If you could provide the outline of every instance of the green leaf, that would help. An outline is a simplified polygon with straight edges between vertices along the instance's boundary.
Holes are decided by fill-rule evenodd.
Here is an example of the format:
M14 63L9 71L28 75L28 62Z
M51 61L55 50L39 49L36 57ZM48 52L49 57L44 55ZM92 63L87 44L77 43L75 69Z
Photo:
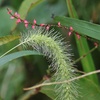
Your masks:
M13 20L10 19L10 15L7 14L7 7L3 7L5 8L0 9L0 37L3 36L8 35L10 33L12 25L13 25ZM9 8L13 10L13 8L9 7Z
M74 7L72 3L72 0L66 0L69 13L70 17L74 18L78 18L78 16Z
M41 2L44 0L29 0L31 1L27 0L24 0L20 7L18 12L23 20L24 18L25 20L25 16L26 18L28 11L29 13L31 6L32 8L36 6Z
M94 82L87 78L83 78L79 80L80 88L80 94L78 100L100 100L100 87L95 84ZM81 95L83 96L80 96Z
M88 46L87 39L83 37L82 36L80 40L77 40L77 36L75 36L76 41L79 53L80 57L81 56L87 53L87 51L88 53L90 49L89 48L89 44ZM89 72L95 70L95 67L91 54L88 54L86 57L81 60L82 65L83 69L85 72ZM74 18L78 18L77 12L76 11L72 2L72 0L66 0L69 13L70 17ZM98 84L98 80L97 75L90 75L92 76L87 76L92 80L97 84ZM82 23L79 24L82 25ZM79 29L78 26L77 29ZM88 34L87 31L86 33Z
M10 36L6 36L0 37L0 46L9 42L19 38L21 36L12 35L8 35Z
M45 1L40 3L42 4L37 5L35 8L30 11L27 17L27 18L31 23L33 20L34 19L38 20L37 21L37 23L49 23L53 21L53 19L51 18L54 13L54 17L56 14L56 16L60 14L61 15L66 15L67 11L66 3L65 0L55 0L55 3L52 4L49 2L53 0L43 0Z
M85 78L80 79L77 81L76 81L78 85L79 86L80 86L78 89L76 84L76 88L77 90L75 91L79 91L79 97L78 95L77 100L99 100L100 98L100 87L95 84L94 82L89 79L90 78L85 77ZM55 85L47 85L49 86L45 86L41 87L41 88L40 92L43 93L49 97L53 100L55 99L56 95L54 94L56 94L54 90ZM42 83L43 84L44 83L48 83L52 81L47 80ZM30 94L32 94L32 90L31 89Z
M25 72L24 65L22 61L23 60L21 60L19 59L15 60L9 63L8 65L10 65L10 67L6 67L5 69L1 70L1 71L5 70L5 72L3 76L2 73L0 78L3 77L3 78L0 82L1 83L0 86L0 90L1 96L3 99L4 100L13 100L13 97L16 95L20 95L21 92L22 94L23 89L22 91L23 86L24 85L22 85L25 78Z
M53 100L54 100L56 95L55 94L54 90L54 86L50 85L52 86L46 86L42 87L40 92L47 95L49 97Z
M72 18L61 16L57 16L53 19L57 22L61 22L61 24L68 27L72 26L76 32L80 33L81 34L86 35L95 39L100 40L100 25L94 24L93 23L82 20L80 20Z
M31 9L32 8L36 6L44 0L29 0L31 1L27 0L24 0L21 5L18 12L23 20L24 19L25 19L28 13ZM16 27L17 25L15 22L12 28L13 31Z
M56 96L55 93L54 89L55 85L50 85L48 86L43 86L40 91L41 93L45 94L53 100L54 100ZM46 81L45 81L42 83L47 83L51 81L48 80Z
M13 60L17 58L29 55L43 55L35 51L25 50L26 51L21 51L7 55L1 58L0 59L0 67L8 62Z
M79 91L80 95L79 93L79 97L77 97L77 100L99 100L100 98L100 87L97 86L94 82L87 78L83 78L79 80L78 79L77 84L79 84L80 88L77 89L77 91ZM53 100L55 99L55 95L54 86L56 85L52 85L48 86L44 86L42 87L40 92L45 94Z

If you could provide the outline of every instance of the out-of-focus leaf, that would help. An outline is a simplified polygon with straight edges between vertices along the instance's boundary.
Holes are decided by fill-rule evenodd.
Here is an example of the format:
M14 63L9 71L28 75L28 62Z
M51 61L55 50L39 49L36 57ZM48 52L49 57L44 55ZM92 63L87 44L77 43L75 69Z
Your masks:
M23 72L25 72L24 68L24 64L22 63L21 59L16 59L18 60L15 60L11 62L9 62L8 66L9 66L5 74L3 79L0 83L1 83L0 92L1 96L3 99L4 100L13 100L16 95L18 96L19 95L23 92L23 88L22 90L23 86L23 82L25 78L25 73Z
M26 18L28 11L29 13L31 6L32 8L36 6L44 0L29 0L31 1L27 0L24 0L21 5L18 12L23 20L24 18L25 20L25 16Z
M2 2L2 1L3 0L0 0L0 6ZM1 99L0 98L0 100L1 100Z
M13 35L8 35L10 36L6 36L0 37L0 45L2 45L14 40L19 38L21 36Z
M17 58L29 55L43 55L35 51L25 50L26 51L21 51L10 54L5 56L1 58L0 59L0 67L8 62Z
M31 21L32 23L35 18L37 21L37 23L40 23L38 24L43 23L47 23L53 21L52 15L56 16L59 15L66 15L67 13L66 1L64 0L56 0L56 2L52 4L48 1L50 0L43 0L45 1L40 3L42 4L37 5L35 8L30 11L27 17L27 19Z
M100 87L96 85L93 81L88 79L89 78L83 78L79 80L79 82L80 90L79 88L80 92L79 90L80 94L78 100L100 100Z
M13 24L13 20L10 19L10 15L7 14L7 7L3 7L5 8L0 9L0 37L3 36L8 35L11 30L11 28ZM13 10L13 8L9 7L9 8Z
M70 18L62 16L58 16L53 19L57 22L61 22L61 24L68 27L72 26L76 32L77 32L84 35L91 37L95 39L100 40L100 25L94 24L90 22L85 21L72 18Z
M72 3L72 0L66 0L69 13L70 17L74 18L78 18L78 16Z
M24 19L25 19L27 15L31 8L35 7L36 6L44 0L24 0L21 5L18 12L23 20ZM12 28L13 31L16 27L17 25L15 22Z

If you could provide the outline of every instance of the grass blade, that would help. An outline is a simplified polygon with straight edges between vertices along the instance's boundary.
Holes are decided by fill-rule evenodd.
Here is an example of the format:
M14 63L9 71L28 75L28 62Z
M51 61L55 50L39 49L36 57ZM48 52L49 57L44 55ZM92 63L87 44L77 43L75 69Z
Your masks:
M35 51L25 50L26 51L21 51L10 54L5 56L1 58L0 59L0 67L3 67L1 66L9 62L10 61L11 61L17 58L29 55L43 55Z
M78 21L78 25L77 23L76 25L77 22L72 22L72 20L69 21L73 24L74 23L74 27L71 25L77 32L82 34L83 32L83 34L99 40L100 40L100 36L98 39L98 36L99 32L97 32L100 26L98 25L93 24L85 21L81 21L77 19L78 17L77 13L72 3L72 0L66 0L68 9L70 16L70 17L75 18L77 18L74 20ZM95 67L91 54L88 54L86 57L81 60L83 68L83 69L85 72L89 72L95 70ZM80 56L84 55L85 53L89 52L89 47L87 41L84 37L81 37L80 41L79 39L78 41L76 35L75 37L79 53ZM95 82L97 85L98 83L98 79L96 75L92 75L88 77ZM96 35L97 33L97 37Z

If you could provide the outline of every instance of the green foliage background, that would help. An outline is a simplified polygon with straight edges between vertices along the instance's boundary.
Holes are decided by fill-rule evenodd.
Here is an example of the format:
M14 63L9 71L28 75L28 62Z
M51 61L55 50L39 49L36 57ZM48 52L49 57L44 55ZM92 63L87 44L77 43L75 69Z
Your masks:
M92 41L87 40L83 37L82 36L80 40L75 39L75 36L68 37L67 33L69 33L67 31L63 29L61 30L57 28L56 30L60 31L63 35L65 39L65 41L70 41L71 47L75 57L71 58L75 60L86 53L94 47L94 43L96 40L99 44L100 38L100 1L98 0L0 0L0 55L4 54L7 51L12 48L19 43L18 39L18 35L25 30L24 25L22 24L16 25L15 20L11 20L9 15L7 13L7 8L9 8L13 10L13 12L18 12L21 16L21 18L26 19L31 22L35 19L36 19L38 24L43 23L52 24L56 24L60 21L62 25L67 26L73 26L76 32L80 33L80 34L88 36L94 40ZM55 98L53 87L54 86L47 86L40 89L39 93L35 94L32 94L31 96L27 95L30 94L34 91L23 91L23 88L32 86L42 81L43 77L44 76L48 73L47 71L49 62L47 62L46 58L45 58L36 52L27 51L27 53L26 54L24 50L23 52L21 47L18 47L18 48L12 51L12 54L0 59L0 100L25 100L25 96L26 97L30 100L50 100ZM84 78L78 81L79 87L80 96L78 100L100 100L100 82L99 74L97 75L91 75L90 77ZM100 68L100 60L99 62L100 54L100 48L99 46L96 50L84 58L79 62L76 64L78 69L82 71L89 72ZM53 20L51 17L54 13L55 18ZM16 52L18 53L13 53Z

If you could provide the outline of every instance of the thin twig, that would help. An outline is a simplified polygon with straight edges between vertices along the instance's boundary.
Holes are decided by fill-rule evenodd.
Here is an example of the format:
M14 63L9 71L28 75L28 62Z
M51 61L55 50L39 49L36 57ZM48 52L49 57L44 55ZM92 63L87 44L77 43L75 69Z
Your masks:
M59 82L56 82L44 83L34 86L28 88L24 88L24 90L29 90L41 87L51 85L59 84L68 83L72 81L80 79L93 74L100 73L100 70L95 70L97 71L93 71L83 75L76 77L72 79Z
M34 89L31 90L27 92L22 96L17 100L27 100L32 96L37 94L36 90Z
M95 47L90 50L90 51L83 55L79 58L72 63L74 64L78 62L89 54L93 52L95 50L96 50L98 46L95 46Z

